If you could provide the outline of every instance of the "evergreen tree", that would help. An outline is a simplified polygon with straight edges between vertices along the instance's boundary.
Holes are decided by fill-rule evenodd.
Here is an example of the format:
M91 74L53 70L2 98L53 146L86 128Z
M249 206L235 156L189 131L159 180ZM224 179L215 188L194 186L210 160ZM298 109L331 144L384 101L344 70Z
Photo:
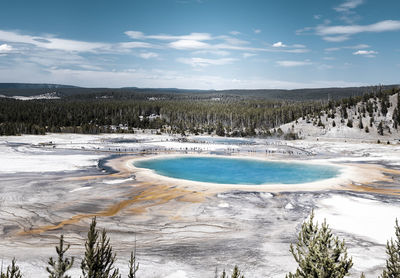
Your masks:
M388 256L388 258L386 261L386 265L382 273L381 278L396 278L400 277L400 229L397 218L396 220L395 227L395 240L391 239L391 240L387 242L386 248L386 252Z
M139 263L136 263L136 252L131 252L131 254L129 264L129 271L128 278L136 278L136 272L138 271L139 267ZM136 248L135 249L136 251Z
M388 104L389 100L383 99L381 103L381 112L383 116L387 116L386 115L388 111Z
M221 136L225 136L225 131L223 126L221 122L219 122L216 129L216 135Z
M378 129L377 130L379 135L383 136L383 121L381 121L378 126Z
M64 256L67 251L70 247L70 245L64 248L64 238L62 234L59 242L59 246L56 246L56 253L58 254L58 258L57 261L53 260L52 256L47 263L51 266L46 268L47 272L50 274L48 278L70 278L72 277L65 274L68 270L72 268L74 262L74 258L68 259L70 258L64 258Z
M88 232L88 236L85 245L85 255L81 263L81 267L83 278L120 278L119 269L115 269L114 264L116 255L114 254L105 230L103 229L101 236L98 230L96 230L96 218L93 218Z
M245 278L243 274L241 274L241 271L240 271L238 266L236 264L235 266L232 273L231 278ZM221 276L219 277L222 278L228 278L228 275L226 273L225 269L224 269Z
M306 277L323 278L332 278L330 277L340 278L345 277L348 273L353 264L352 259L347 257L347 250L344 241L339 241L338 237L334 237L325 220L320 227L313 222L314 217L314 213L312 212L309 220L303 223L301 230L298 236L298 241L295 247L291 244L290 251L298 264L298 267L295 273L290 273L285 277L290 278Z
M0 277L1 278L21 278L23 277L18 266L17 267L15 257L12 261L10 266L8 266L6 271L4 274L1 270Z
M362 119L360 116L359 124L359 128L362 129L364 128Z
M244 275L242 275L237 265L235 265L233 272L231 276L231 278L244 278Z
M347 126L350 128L354 127L353 126L353 122L350 118L347 123Z
M225 269L224 269L222 273L221 278L227 278L227 277Z

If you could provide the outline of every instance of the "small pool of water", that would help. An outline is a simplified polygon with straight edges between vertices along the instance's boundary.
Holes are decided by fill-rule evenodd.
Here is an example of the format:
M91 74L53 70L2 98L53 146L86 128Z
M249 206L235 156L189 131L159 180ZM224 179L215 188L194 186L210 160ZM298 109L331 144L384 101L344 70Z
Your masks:
M302 163L292 163L264 161L254 159L211 157L205 157L185 156L183 157L157 158L138 161L134 162L134 166L153 170L158 174L169 177L194 181L223 184L246 184L250 185L273 184L294 184L307 183L335 177L339 175L339 168L334 166L324 165L318 165Z

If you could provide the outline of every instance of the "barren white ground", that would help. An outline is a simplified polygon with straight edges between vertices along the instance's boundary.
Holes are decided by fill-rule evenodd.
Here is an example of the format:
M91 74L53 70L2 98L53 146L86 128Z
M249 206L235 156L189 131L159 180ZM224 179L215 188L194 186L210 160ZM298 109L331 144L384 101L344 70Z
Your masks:
M114 215L98 217L99 227L108 229L113 245L118 254L118 265L125 275L129 254L137 238L137 253L140 264L140 277L213 277L215 267L230 269L237 263L244 270L246 277L284 277L287 272L295 270L295 263L289 252L289 243L295 243L298 230L313 208L319 223L325 218L339 238L344 238L354 262L351 275L358 278L361 271L370 276L379 274L386 258L385 249L386 240L393 236L395 219L400 217L400 201L398 196L365 192L334 190L306 192L301 191L273 193L252 191L228 190L215 194L206 194L204 200L197 202L172 199L150 206L146 210L139 212L128 206L118 210ZM180 137L139 133L130 135L116 134L104 135L51 134L43 136L26 136L0 137L0 253L5 265L15 256L26 277L47 277L45 268L48 257L55 255L54 247L60 234L64 234L68 242L72 244L70 254L77 257L76 267L70 274L79 278L79 258L83 253L83 245L90 217L59 228L32 235L20 233L48 225L55 225L76 215L103 212L119 203L130 200L143 193L132 176L108 177L108 169L104 163L109 156L131 155L144 151L163 152L167 151L223 154L236 153L252 156L268 156L281 159L296 160L322 159L336 163L355 163L379 165L395 171L388 173L389 181L376 181L371 188L399 189L400 183L396 170L400 170L400 144L379 144L331 138L289 141L254 139L228 140L204 136L187 138L187 142L181 142ZM97 176L85 179L70 179L70 177Z

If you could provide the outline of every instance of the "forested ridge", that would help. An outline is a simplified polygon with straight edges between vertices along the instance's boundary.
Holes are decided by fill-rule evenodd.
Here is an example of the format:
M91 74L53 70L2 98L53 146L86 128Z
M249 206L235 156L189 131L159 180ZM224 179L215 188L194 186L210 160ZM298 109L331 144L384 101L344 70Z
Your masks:
M239 94L235 91L191 93L186 92L173 93L160 90L143 89L139 92L135 90L131 91L127 89L115 91L95 89L95 92L64 95L59 99L38 99L26 101L18 100L7 97L0 98L0 135L33 134L43 134L47 132L67 132L92 134L114 132L133 132L133 129L155 129L161 132L201 134L205 133L230 136L271 136L275 129L281 125L309 115L318 115L321 111L334 106L348 105L367 97L375 96L382 97L394 93L399 89L393 88L371 87L361 96L357 90L350 98L336 98L333 89L326 89L333 98L306 100L302 99L300 94L296 100L275 99L256 93Z

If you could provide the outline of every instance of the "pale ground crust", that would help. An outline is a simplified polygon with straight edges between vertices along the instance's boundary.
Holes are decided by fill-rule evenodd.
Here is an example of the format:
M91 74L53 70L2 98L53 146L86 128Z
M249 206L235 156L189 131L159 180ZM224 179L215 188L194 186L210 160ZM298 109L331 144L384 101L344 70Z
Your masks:
M388 181L389 177L383 173L389 170L377 165L365 164L334 163L328 160L316 159L303 160L291 159L284 159L277 157L258 157L242 155L235 155L229 156L205 154L160 154L151 156L135 157L131 156L110 160L108 165L123 175L134 174L138 182L143 182L150 183L155 185L176 186L191 190L200 190L211 194L233 190L268 192L287 192L306 191L337 190L348 190L363 191L363 186L376 181ZM254 185L232 184L222 184L202 182L173 178L161 175L150 169L140 168L134 166L134 161L153 159L179 157L183 156L238 158L254 159L264 161L271 161L289 163L299 163L339 167L339 174L336 178L325 179L309 183L293 184L274 184Z

